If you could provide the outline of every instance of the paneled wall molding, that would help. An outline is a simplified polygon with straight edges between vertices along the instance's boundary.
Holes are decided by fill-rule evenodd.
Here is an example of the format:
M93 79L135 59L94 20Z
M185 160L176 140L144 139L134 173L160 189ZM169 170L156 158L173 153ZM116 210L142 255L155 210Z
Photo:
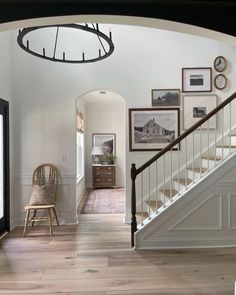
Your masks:
M193 209L184 216L175 224L169 228L169 231L182 231L189 230L193 231L204 230L218 230L222 229L222 216L223 212L222 199L222 195L218 195L212 194L202 202L194 207ZM185 223L190 223L191 220L193 215L199 214L201 217L201 213L211 200L216 203L217 209L219 209L215 212L214 210L214 214L213 216L216 220L212 221L216 223L215 224L210 226L205 224L203 225L205 226L198 226L193 224L186 226L181 226L184 222L185 221L187 222ZM200 210L203 209L202 211Z
M236 228L236 224L235 211L235 207L232 205L236 204L236 193L228 193L228 228L232 230L235 230Z
M209 236L209 237L202 238L198 237L186 238L185 237L175 238L167 239L169 238L163 238L149 239L148 242L144 240L143 243L144 246L139 248L140 249L157 249L156 245L159 244L158 249L171 249L176 248L174 249L199 248L210 248L229 247L233 247L236 243L236 238L232 236L230 237L226 237L226 239L214 237Z
M32 174L17 174L13 176L15 180L22 179L28 179L32 180ZM60 173L60 177L61 179L72 178L76 178L76 174L74 173L62 173L61 175Z

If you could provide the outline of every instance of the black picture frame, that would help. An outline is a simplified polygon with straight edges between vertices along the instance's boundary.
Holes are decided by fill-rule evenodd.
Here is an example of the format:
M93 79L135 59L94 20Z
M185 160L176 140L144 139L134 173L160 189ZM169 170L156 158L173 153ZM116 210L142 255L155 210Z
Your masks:
M180 106L180 89L152 89L152 107L176 107Z
M176 139L180 133L180 112L179 108L130 108L129 111L129 151L154 151L161 150ZM171 150L179 150L180 146L179 145Z
M212 68L210 67L199 67L197 68L182 68L182 92L211 92L212 90Z

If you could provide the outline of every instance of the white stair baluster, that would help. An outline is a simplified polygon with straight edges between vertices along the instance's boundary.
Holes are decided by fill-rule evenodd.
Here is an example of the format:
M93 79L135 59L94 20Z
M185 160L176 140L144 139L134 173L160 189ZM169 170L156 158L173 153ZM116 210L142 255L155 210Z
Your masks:
M144 187L143 184L143 172L141 172L141 225L143 225L144 216L143 215L143 210L144 212L143 207L143 199L144 201L143 194L144 196L143 187Z
M209 143L210 145L209 140L209 121L210 121L208 118L207 125L207 167L209 172Z
M222 146L221 144L222 148L222 161L224 158L224 109L222 109L221 112L222 118L221 116L222 120L221 118L222 122L222 130L221 128L222 134L221 133L222 138Z
M171 199L170 199L172 203L173 193L173 167L172 167L173 165L172 160L173 162L172 155L172 147L170 150L170 179L171 183L170 187L171 191Z
M151 205L150 207L151 203L151 198L150 193L151 195L150 190L151 184L150 171L150 167L152 166L149 166L148 169L148 177L149 179L148 184L148 188L149 202L149 217L147 218L151 219L151 215L150 217L151 214L150 209Z
M217 164L217 128L215 128L215 146L214 144L215 148L215 167ZM217 116L215 115L216 116L215 121L216 119L216 127L217 125Z
M158 213L158 164L156 160L156 213Z
M231 145L232 138L231 135L232 137L232 125L231 110L231 101L229 104L229 135L230 139L229 143L230 141L229 148L229 154L231 154L231 147L232 143Z
M163 156L163 197L164 195L163 200L164 200L163 203L163 207L166 207L165 200L165 153Z
M178 176L178 195L180 195L180 149L178 148L177 162Z
M192 146L192 159L193 157L192 162L192 170L194 171L194 130L192 133L192 143L193 141ZM194 173L193 174L193 177L192 180L194 184Z
M187 191L187 137L185 137L185 188ZM194 171L193 172L194 174Z
M202 159L201 161L202 157L202 126L201 124L199 128L200 130L200 177L201 179L202 171Z

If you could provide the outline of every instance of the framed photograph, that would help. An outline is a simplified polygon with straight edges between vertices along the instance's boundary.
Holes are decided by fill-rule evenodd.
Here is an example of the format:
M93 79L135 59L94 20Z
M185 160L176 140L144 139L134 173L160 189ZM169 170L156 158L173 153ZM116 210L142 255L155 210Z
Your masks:
M214 69L219 72L223 72L226 68L227 63L226 59L222 56L219 56L215 58L214 63Z
M184 95L183 98L183 127L184 129L188 129L200 120L200 119L204 118L207 114L217 106L217 96L215 95ZM209 129L216 129L216 116L214 116L210 119L209 124ZM203 126L202 124L202 129L206 129L208 128L208 124L206 122Z
M180 89L152 89L152 106L155 107L162 107L175 106L180 106Z
M101 146L105 157L106 157L110 155L116 156L116 138L115 134L111 133L94 133L92 136L92 142L93 146Z
M135 109L129 109L129 147L130 151L149 151L160 150L175 140L179 135L179 108L137 108ZM178 147L176 150L180 148Z
M182 68L182 92L211 92L212 90L212 70L209 66L208 68Z
M225 88L227 85L227 79L225 75L223 74L220 74L216 75L216 76L214 80L214 85L217 89L221 90Z

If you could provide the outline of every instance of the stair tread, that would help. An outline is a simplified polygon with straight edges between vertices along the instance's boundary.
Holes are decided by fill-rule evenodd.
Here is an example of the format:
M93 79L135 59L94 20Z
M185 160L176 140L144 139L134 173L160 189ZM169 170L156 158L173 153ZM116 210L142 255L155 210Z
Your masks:
M174 178L174 181L177 182L178 182L182 185L186 185L186 183L185 178L181 178L177 179L179 178ZM187 178L187 184L188 186L191 182L192 183L193 180L189 178Z
M160 189L160 190L165 196L170 197L174 196L179 192L177 190L173 189L167 189L163 190L165 189Z
M220 161L222 158L218 156L217 157L213 156L207 157L209 156L202 156L201 159L204 159L209 160L207 159L215 161L216 159L216 161Z
M195 168L189 167L187 169L198 173L202 172L203 173L207 171L208 169L207 168L203 168L202 166L202 168L198 167L193 167Z

